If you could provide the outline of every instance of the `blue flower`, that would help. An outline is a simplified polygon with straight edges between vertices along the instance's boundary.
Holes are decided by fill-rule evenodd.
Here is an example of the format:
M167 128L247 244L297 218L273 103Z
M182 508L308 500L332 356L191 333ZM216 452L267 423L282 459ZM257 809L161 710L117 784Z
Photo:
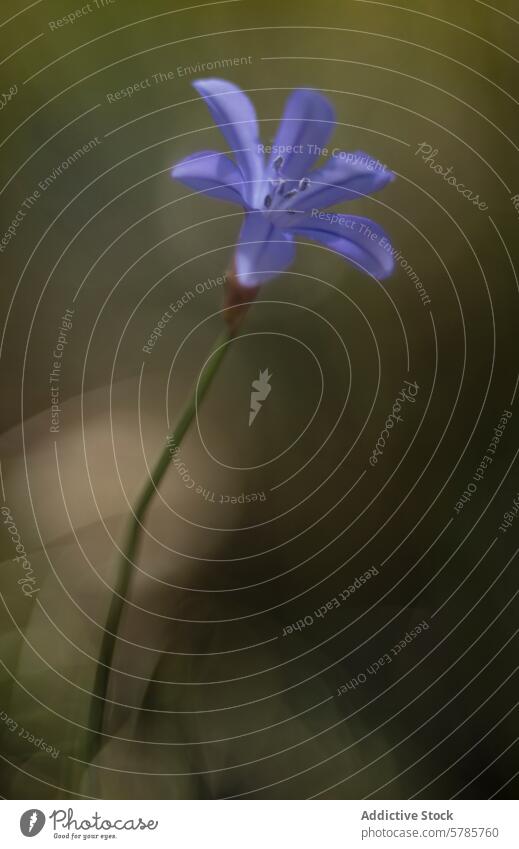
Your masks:
M394 174L361 151L347 153L334 149L330 158L320 167L312 169L327 144L335 126L335 115L332 105L320 92L310 89L296 89L289 97L274 143L269 147L261 144L254 106L241 89L226 80L212 78L194 82L194 87L203 98L214 120L221 130L234 156L234 161L223 153L207 150L190 155L172 167L171 176L198 192L242 206L246 212L235 254L235 273L241 286L254 287L275 277L291 264L295 255L295 237L302 236L318 242L335 251L367 273L381 279L390 275L394 268L390 242L382 229L370 219L339 213L326 213L321 210L377 191L394 179Z

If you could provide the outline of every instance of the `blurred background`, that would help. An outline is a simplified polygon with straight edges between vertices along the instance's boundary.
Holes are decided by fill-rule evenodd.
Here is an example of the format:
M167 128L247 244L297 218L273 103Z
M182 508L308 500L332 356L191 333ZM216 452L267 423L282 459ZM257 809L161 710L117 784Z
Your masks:
M8 233L1 255L1 479L4 510L0 547L1 795L10 798L410 798L513 798L517 790L515 732L517 581L516 458L517 304L517 24L511 0L495 8L478 0L388 3L365 0L181 3L158 0L90 3L78 10L66 2L41 0L24 9L18 0L3 10L0 25L2 93L0 236ZM294 87L311 86L328 94L338 114L332 148L366 151L396 172L398 179L381 193L348 206L385 226L398 252L395 275L379 284L322 247L302 241L292 268L260 291L180 452L184 470L171 466L148 518L113 661L104 748L90 765L88 715L96 663L129 511L222 327L222 278L231 261L242 216L236 207L193 194L168 176L171 165L194 150L227 148L191 82L205 76L223 76L243 88L255 102L264 143L272 142L286 97ZM368 461L405 380L419 385L415 403L408 402L375 467ZM268 368L273 389L251 428L248 423L251 382ZM142 349L170 304L184 298L149 354ZM471 197L463 195L431 165L449 168ZM474 479L494 437L492 462ZM428 627L405 643L405 636L424 620ZM130 98L114 94L146 81Z

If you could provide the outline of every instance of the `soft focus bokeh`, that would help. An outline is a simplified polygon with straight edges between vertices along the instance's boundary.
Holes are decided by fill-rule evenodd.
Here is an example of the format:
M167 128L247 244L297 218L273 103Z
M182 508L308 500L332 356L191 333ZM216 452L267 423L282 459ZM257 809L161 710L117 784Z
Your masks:
M34 584L18 584L24 572L3 516L1 546L1 795L10 798L306 798L513 797L517 791L515 735L518 520L499 530L517 495L517 211L517 8L464 0L392 4L362 0L206 3L118 0L57 26L48 25L75 11L67 2L43 0L25 12L17 0L1 11L2 93L17 88L2 110L0 239L21 208L24 213L0 256L2 331L1 472L4 499L33 570ZM399 253L395 276L379 284L315 243L300 243L294 267L260 291L180 452L183 469L171 466L149 516L114 661L105 745L92 767L87 759L89 694L129 510L222 326L223 276L230 263L242 216L238 208L190 193L168 176L171 165L194 150L227 148L191 81L212 74L233 80L254 99L265 143L272 141L289 90L306 85L326 92L338 112L332 148L365 150L397 173L398 179L380 194L348 205L384 225ZM408 402L375 467L368 461L405 379L420 386L414 403ZM273 389L252 427L248 423L251 382L267 367ZM504 411L512 412L481 477L460 510L455 509L482 461ZM481 200L480 209L424 161L419 145ZM429 627L374 673L364 674L424 619ZM149 354L142 349L170 304L184 298ZM68 316L58 381L50 380L64 315ZM331 601L374 566L377 572L339 605ZM51 388L58 386L60 411L51 419ZM284 629L307 616L314 621L283 636ZM57 168L80 148L84 151L58 173ZM129 98L114 94L142 82ZM365 674L365 683L338 689Z

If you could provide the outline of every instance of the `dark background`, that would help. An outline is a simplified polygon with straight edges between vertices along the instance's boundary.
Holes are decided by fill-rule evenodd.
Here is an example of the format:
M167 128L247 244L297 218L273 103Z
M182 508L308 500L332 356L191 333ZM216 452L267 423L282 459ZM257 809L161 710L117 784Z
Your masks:
M2 327L1 459L4 494L38 579L38 595L24 598L8 532L1 533L2 710L20 726L60 750L54 759L2 725L1 794L12 799L100 795L107 798L306 798L511 797L515 796L517 521L504 533L498 528L516 495L517 217L511 198L517 192L517 26L513 3L447 2L228 2L199 5L117 1L53 32L48 25L76 7L44 0L23 13L19 3L4 4L0 22L2 92L16 85L19 93L2 109L0 236L6 231L22 202L58 164L95 136L102 143L70 167L35 203L0 259ZM338 112L332 147L366 150L399 175L390 188L349 208L381 222L430 295L424 306L404 268L380 285L320 246L302 242L293 268L262 289L200 412L200 436L193 427L180 453L192 479L218 496L265 491L266 501L242 505L207 501L186 487L172 466L150 514L115 659L106 745L92 768L85 767L89 694L128 512L190 389L222 324L220 286L194 298L173 318L150 356L141 349L170 302L228 268L240 224L238 208L190 194L167 176L170 165L194 150L227 147L190 82L211 74L230 78L254 99L265 143L273 139L286 95L296 86L311 86L326 92ZM63 313L75 309L62 369L60 432L50 433L49 371ZM405 378L421 387L374 469L367 462ZM283 627L311 614L374 565L380 573L314 625L283 638ZM364 684L337 698L337 688L360 674L424 619L430 628ZM453 509L480 463L504 409L513 412L489 470L459 515ZM481 212L414 154L422 141L489 207ZM272 391L252 428L248 427L250 384L265 367L272 373ZM176 77L111 105L105 95L170 69ZM251 62L226 70L178 74L176 68L251 56Z

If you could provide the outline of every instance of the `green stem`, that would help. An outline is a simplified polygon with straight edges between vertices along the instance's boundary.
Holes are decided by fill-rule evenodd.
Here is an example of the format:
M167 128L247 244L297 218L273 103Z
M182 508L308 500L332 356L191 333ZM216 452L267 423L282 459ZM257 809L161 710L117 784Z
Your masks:
M96 755L102 745L106 698L108 683L120 622L133 572L133 568L144 520L153 497L169 465L176 450L180 445L194 418L197 410L212 382L224 357L234 333L233 328L227 328L217 339L200 376L197 386L193 390L174 431L167 441L149 478L136 503L125 541L122 548L122 558L110 605L99 656L91 703L89 726L93 735L91 743L91 760Z

